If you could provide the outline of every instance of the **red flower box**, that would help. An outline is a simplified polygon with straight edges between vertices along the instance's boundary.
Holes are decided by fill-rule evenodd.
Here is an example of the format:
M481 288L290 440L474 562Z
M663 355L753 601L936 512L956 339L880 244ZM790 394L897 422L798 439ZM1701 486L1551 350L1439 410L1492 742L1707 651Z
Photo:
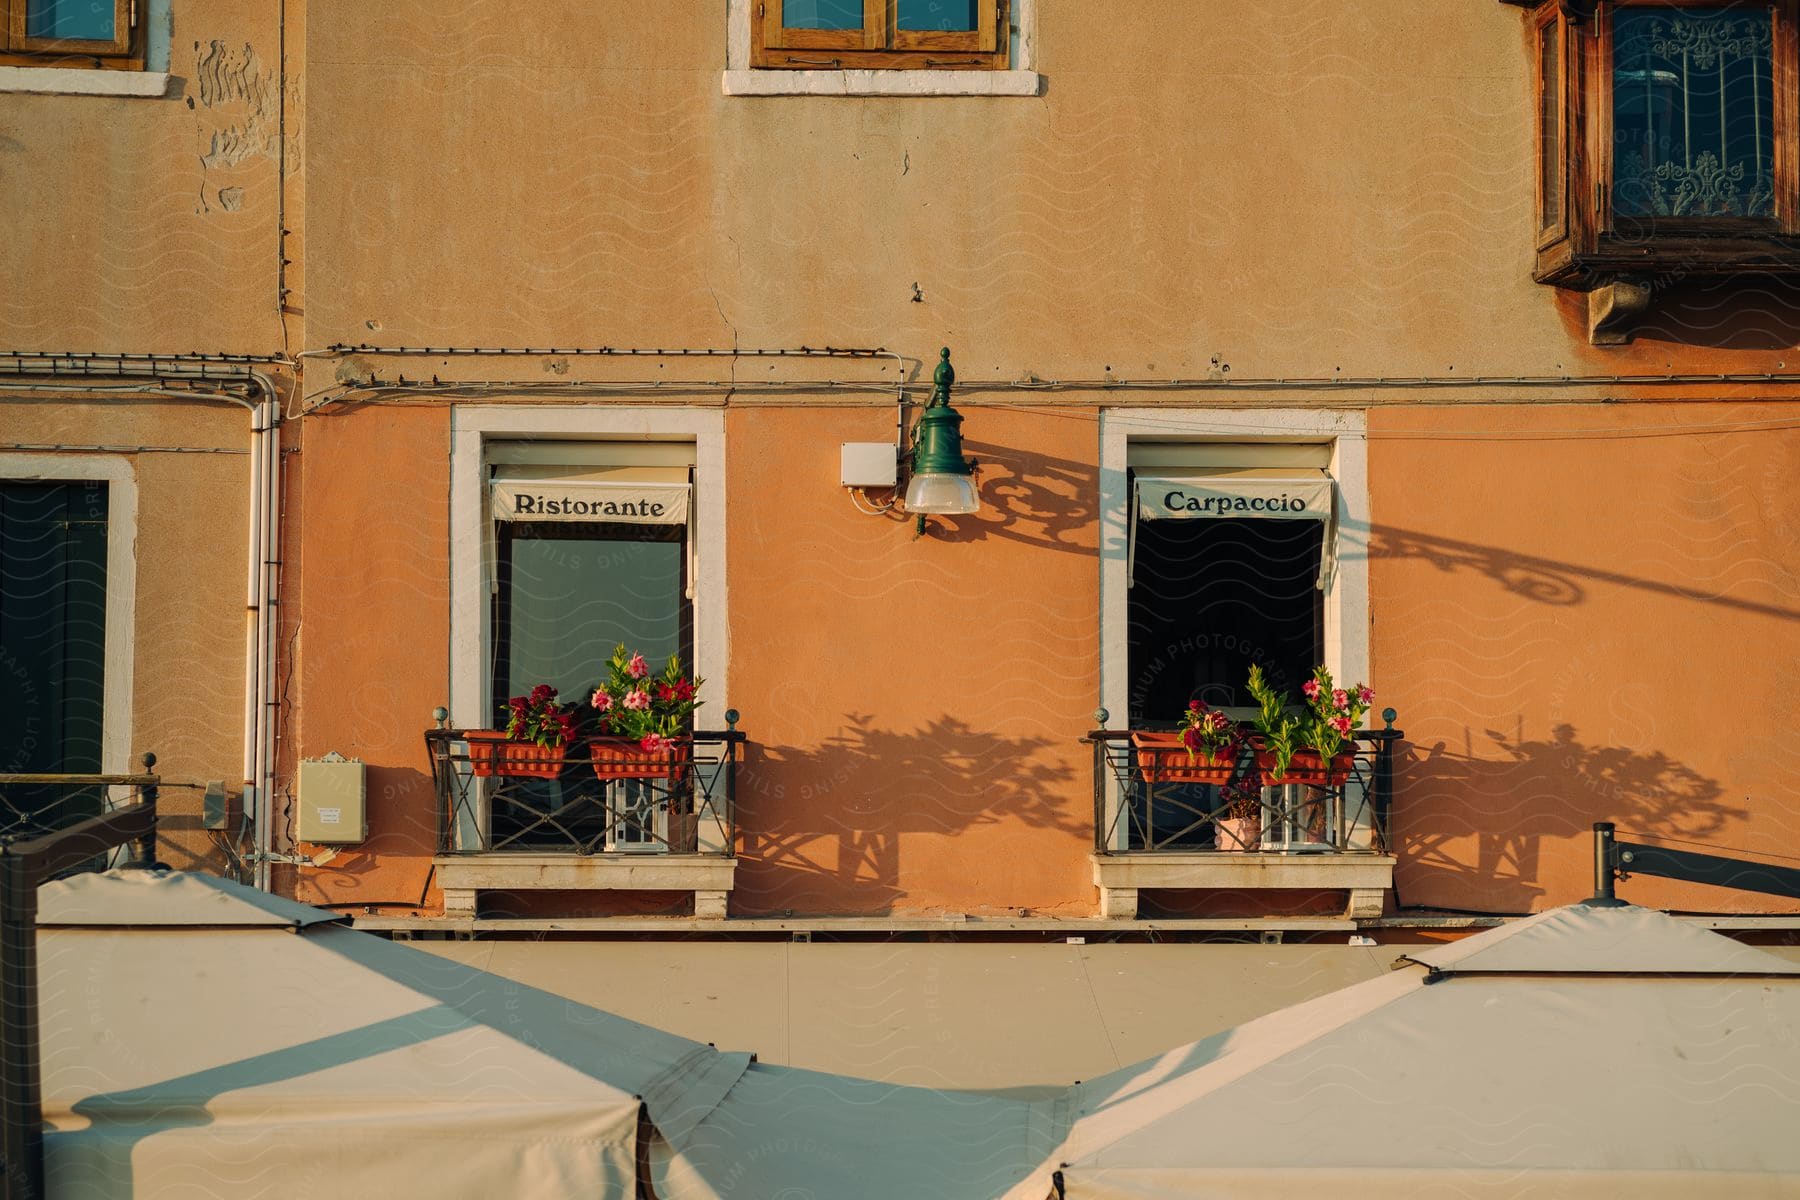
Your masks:
M1141 774L1147 783L1178 783L1222 785L1230 781L1236 765L1236 753L1230 753L1214 758L1204 750L1197 750L1191 759L1179 732L1163 731L1133 731L1130 736Z
M479 777L502 776L556 779L562 771L566 752L563 746L542 747L532 742L513 741L502 731L466 731L465 736L468 746L472 773Z
M639 779L664 779L675 781L692 759L692 739L688 737L666 739L663 748L645 751L637 740L619 737L596 737L589 740L589 752L595 774L600 780Z
M1277 757L1272 751L1258 750L1256 756L1257 765L1266 785L1303 784L1325 787L1337 786L1345 780L1354 766L1354 754L1345 753L1333 756L1328 768L1316 751L1303 749L1294 752L1285 775L1278 777L1274 774Z

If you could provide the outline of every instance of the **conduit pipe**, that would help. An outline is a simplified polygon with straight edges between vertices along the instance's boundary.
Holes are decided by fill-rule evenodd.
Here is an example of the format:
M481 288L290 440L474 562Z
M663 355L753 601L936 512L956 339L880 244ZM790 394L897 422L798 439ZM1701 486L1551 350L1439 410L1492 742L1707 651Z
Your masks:
M278 618L281 474L279 393L270 377L240 360L227 360L221 356L57 355L0 352L0 392L147 395L175 399L232 403L244 407L252 416L246 567L246 622L243 777L243 807L252 829L254 885L269 891L273 841L273 789L276 737ZM217 387L228 381L248 386L257 394L255 400ZM117 380L134 376L146 378L147 384L75 383L76 379ZM211 386L175 388L161 385L175 381Z

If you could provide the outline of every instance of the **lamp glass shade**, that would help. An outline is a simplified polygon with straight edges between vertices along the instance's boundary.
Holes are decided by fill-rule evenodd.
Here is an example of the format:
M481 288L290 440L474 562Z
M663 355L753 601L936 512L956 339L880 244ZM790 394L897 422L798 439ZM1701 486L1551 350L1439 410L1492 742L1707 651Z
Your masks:
M911 513L934 514L965 514L977 512L980 506L979 497L974 481L970 476L939 473L921 473L913 476L908 485L905 500L905 509Z

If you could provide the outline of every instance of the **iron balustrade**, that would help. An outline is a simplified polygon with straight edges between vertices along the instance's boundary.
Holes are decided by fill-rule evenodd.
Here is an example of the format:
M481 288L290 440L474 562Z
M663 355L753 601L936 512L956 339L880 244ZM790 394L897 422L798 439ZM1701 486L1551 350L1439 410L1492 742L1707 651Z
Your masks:
M657 773L651 778L601 778L586 739L542 760L555 777L524 777L500 772L479 775L467 736L485 731L438 728L425 731L436 797L440 855L514 852L592 854L700 854L730 857L735 853L735 793L737 768L745 741L734 711L727 713L728 729L695 731L688 758L654 766L649 754L628 765Z
M1261 786L1257 812L1260 824L1253 834L1236 824L1226 824L1232 807L1217 785L1147 779L1128 730L1096 729L1083 737L1093 750L1095 851L1102 854L1238 852L1387 854L1388 850L1395 747L1404 734L1393 726L1395 710L1387 709L1383 729L1355 731L1343 752L1353 755L1353 764L1342 782L1329 786L1295 783ZM1253 746L1246 741L1235 764L1230 785L1254 787L1260 780ZM1169 732L1173 724L1154 727Z

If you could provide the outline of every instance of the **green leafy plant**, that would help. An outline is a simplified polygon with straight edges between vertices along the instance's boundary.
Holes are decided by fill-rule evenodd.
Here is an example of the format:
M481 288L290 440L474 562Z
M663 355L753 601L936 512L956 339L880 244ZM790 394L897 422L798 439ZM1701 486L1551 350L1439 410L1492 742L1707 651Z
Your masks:
M1335 688L1330 673L1322 664L1302 687L1306 708L1300 720L1299 739L1302 745L1316 751L1327 764L1349 740L1352 733L1359 725L1373 699L1374 691L1360 683L1353 688Z
M593 691L590 704L599 714L599 730L604 734L635 740L646 753L663 749L669 740L688 732L693 712L701 705L696 692L704 681L684 675L678 656L671 655L661 675L653 677L642 654L628 651L622 643L617 646L608 663L609 677Z
M1248 677L1248 690L1259 707L1259 712L1252 720L1252 725L1260 736L1263 750L1274 755L1275 765L1273 774L1277 779L1285 776L1295 751L1299 748L1298 737L1301 721L1300 717L1288 711L1287 694L1274 691L1268 684L1259 665L1252 665Z

